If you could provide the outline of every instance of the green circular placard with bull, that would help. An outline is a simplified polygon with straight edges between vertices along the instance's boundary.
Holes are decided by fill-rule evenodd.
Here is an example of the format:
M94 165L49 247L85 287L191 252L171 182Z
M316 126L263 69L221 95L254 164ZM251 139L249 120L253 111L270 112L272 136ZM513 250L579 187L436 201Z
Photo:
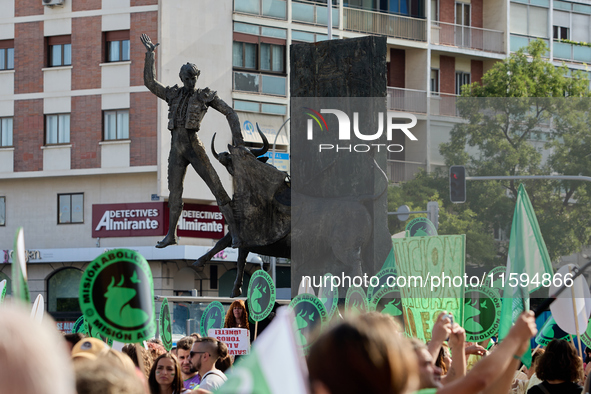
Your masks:
M581 336L581 340L587 347L591 347L591 318L588 323L587 328L584 334L582 335Z
M276 291L274 283L270 275L263 270L257 270L252 276L249 283L248 293L249 317L255 322L264 320L271 312L274 306L276 298Z
M378 272L376 276L371 278L369 282L370 286L368 288L367 293L367 297L370 304L370 309L373 300L377 294L380 290L386 291L392 289L396 286L395 282L397 275L397 269L394 267L390 267L388 268L384 268ZM393 284L395 286L388 286L388 283ZM373 279L373 278L377 278L377 284Z
M437 230L434 225L430 220L426 218L420 217L421 218L416 218L410 221L407 225L405 229L407 232L407 236L413 237L426 236L437 236Z
M98 330L98 329L88 324L88 323L85 319L84 322L84 328L83 332L86 336L95 338L107 343L111 348L113 344L113 339L103 336Z
M351 286L348 290L346 295L345 304L345 317L358 315L369 311L369 305L365 291L360 287Z
M325 307L327 314L327 319L330 319L336 311L338 306L338 287L331 285L334 283L332 281L333 275L329 273L324 275L323 280L318 292L318 297Z
M464 324L463 326L466 331L466 337L467 341L480 342L492 337L498 331L501 314L501 302L496 291L488 286L482 286L477 288L466 288L464 302Z
M171 322L169 306L168 302L165 297L161 304L160 315L160 325L161 339L164 347L169 353L172 348L173 341L172 340L172 326Z
M98 331L102 335L117 341L125 343L136 343L153 337L156 331L153 283L151 270L145 258L137 252L127 249L115 249L102 254L89 264L81 279L79 295L80 307L88 324Z
M72 333L79 333L86 334L86 329L84 316L80 316L75 322L73 326L72 327Z
M328 318L326 310L323 303L315 295L305 293L297 295L290 303L289 307L293 312L295 319L293 325L296 338L296 342L302 349L304 354L308 354L310 348L325 327Z
M564 339L570 341L569 334L561 329L556 322L552 316L550 316L538 332L535 338L536 343L541 346L547 346L552 340L557 339ZM584 342L583 338L581 338Z
M225 317L225 313L223 305L219 301L215 301L210 303L203 313L201 318L200 325L200 332L203 337L207 337L209 330L213 328L216 329L223 328Z
M484 285L488 286L497 291L500 297L502 297L503 293L504 286L503 279L506 279L505 275L506 273L506 266L500 266L493 269L487 273L485 278Z

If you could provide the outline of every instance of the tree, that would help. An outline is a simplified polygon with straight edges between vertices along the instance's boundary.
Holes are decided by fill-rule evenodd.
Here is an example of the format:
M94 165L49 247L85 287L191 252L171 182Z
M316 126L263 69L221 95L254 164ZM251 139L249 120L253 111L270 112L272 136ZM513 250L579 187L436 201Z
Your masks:
M440 150L447 165L466 165L469 175L546 175L554 173L568 175L591 175L591 132L588 127L590 119L589 82L586 73L570 72L566 66L557 67L544 58L547 48L543 41L537 40L494 65L483 77L481 83L476 82L463 87L462 96L457 102L459 113L467 122L457 124L452 130L450 142L441 145ZM583 182L536 181L474 181L468 183L468 202L456 208L460 217L468 211L474 212L476 219L492 237L493 228L509 232L519 183L524 183L533 205L552 260L579 251L582 246L588 244L591 236L589 222L591 218L591 186ZM502 261L506 256L502 247L500 251Z

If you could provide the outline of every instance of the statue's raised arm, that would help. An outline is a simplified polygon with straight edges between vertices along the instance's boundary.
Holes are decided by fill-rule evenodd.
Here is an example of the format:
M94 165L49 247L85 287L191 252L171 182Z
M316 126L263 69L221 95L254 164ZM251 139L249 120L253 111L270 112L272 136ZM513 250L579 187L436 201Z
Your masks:
M155 78L155 51L156 47L161 44L153 44L149 36L143 33L140 38L147 50L145 57L144 72L144 83L147 88L154 94L161 99L166 100L166 87L159 82Z

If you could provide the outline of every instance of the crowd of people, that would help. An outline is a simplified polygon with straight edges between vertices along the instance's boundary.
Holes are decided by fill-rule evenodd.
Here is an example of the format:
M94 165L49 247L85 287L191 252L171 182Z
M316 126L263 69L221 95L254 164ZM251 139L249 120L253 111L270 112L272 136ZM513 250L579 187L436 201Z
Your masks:
M506 337L498 345L488 341L477 344L467 343L465 331L444 312L436 320L428 343L406 338L396 321L388 315L372 312L339 321L317 338L307 357L309 392L315 394L369 393L508 394L560 394L582 393L587 373L591 370L591 351L583 361L570 342L555 339L544 349L533 349L531 368L526 368L519 362L537 331L533 312L526 312L520 315ZM128 344L120 351L110 348L104 341L79 334L60 334L49 317L40 323L30 318L30 314L13 305L3 305L0 310L0 393L121 394L201 394L214 392L227 381L226 372L233 368L226 344L216 339L193 334L178 341L175 348L169 353L156 338L144 344ZM248 327L247 311L238 300L228 311L226 325Z

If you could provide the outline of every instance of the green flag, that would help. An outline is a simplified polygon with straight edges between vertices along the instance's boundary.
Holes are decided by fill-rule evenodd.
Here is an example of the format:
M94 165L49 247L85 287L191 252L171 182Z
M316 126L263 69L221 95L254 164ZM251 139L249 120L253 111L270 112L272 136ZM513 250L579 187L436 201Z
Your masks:
M254 343L250 354L238 361L228 376L228 380L214 394L246 393L269 394L277 393L286 394L298 394L307 392L306 378L307 372L304 358L297 348L294 333L292 328L294 317L286 308L280 308L276 316L271 323Z
M506 271L504 281L504 293L499 331L499 339L502 340L508 333L511 327L521 312L529 309L529 294L541 287L543 274L552 274L551 261L539 228L533 208L523 185L520 184L518 192L511 230ZM531 365L531 351L529 347L521 360L529 369ZM527 283L521 282L520 277L522 273L527 274Z
M30 295L28 287L27 276L25 250L24 236L23 227L18 227L15 239L12 260L12 294L15 299L19 299L30 305Z

